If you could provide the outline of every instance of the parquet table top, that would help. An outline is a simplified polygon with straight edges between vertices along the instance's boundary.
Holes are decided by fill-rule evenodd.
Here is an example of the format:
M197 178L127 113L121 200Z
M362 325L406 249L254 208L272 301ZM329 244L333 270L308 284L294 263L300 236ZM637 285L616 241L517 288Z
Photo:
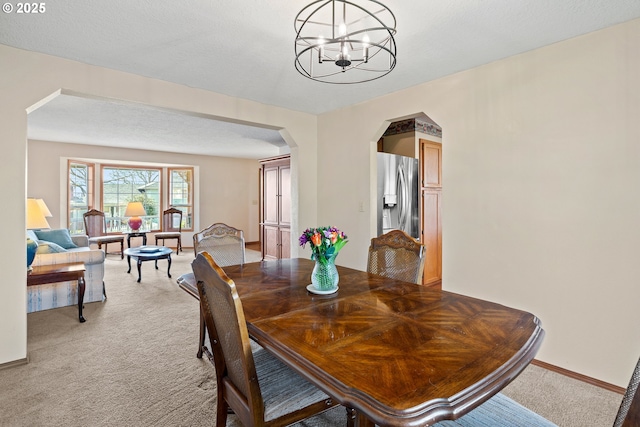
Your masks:
M236 284L243 306L250 334L261 344L345 406L352 408L379 425L427 425L442 419L457 418L485 401L513 380L536 355L544 335L538 318L529 313L486 301L390 279L339 266L340 279L338 293L327 296L311 295L306 289L314 263L305 259L285 259L224 268Z

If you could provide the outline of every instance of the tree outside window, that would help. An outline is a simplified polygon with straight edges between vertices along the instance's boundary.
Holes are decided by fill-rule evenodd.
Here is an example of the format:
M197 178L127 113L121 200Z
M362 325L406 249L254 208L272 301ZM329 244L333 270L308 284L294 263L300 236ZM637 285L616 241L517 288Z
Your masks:
M69 187L68 195L69 199L69 204L68 208L69 212L69 229L72 234L84 234L84 229L83 214L93 207L93 189L94 165L74 162L69 162L68 168L69 170L69 179L68 183Z
M142 203L146 212L146 216L142 217L143 224L141 229L147 231L160 229L160 223L159 219L161 187L160 183L161 169L132 168L105 166L102 169L102 210L105 214L105 218L107 222L107 232L120 232L128 230L128 218L124 217L124 213L129 202L138 201Z
M169 206L173 207L182 211L182 230L193 230L193 168L169 168Z

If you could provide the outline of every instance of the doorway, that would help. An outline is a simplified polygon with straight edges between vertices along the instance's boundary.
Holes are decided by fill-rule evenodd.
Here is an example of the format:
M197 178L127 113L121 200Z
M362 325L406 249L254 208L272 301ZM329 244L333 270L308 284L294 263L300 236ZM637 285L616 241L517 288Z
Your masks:
M442 128L425 114L421 113L409 118L393 121L388 127L379 140L377 146L377 151L415 158L419 164L417 197L419 201L415 214L419 219L419 231L418 238L425 246L425 265L422 284L440 289L442 285L442 145Z

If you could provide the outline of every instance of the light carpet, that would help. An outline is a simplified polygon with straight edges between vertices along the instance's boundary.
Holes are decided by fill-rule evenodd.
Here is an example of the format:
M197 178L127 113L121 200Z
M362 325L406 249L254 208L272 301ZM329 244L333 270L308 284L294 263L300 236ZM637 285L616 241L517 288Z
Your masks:
M176 286L176 277L191 271L192 252L188 251L172 257L171 278L167 278L167 260L160 260L158 271L151 262L142 263L142 282L137 284L137 272L134 264L131 275L126 273L127 263L116 255L107 256L105 279L108 299L104 302L86 304L84 311L87 322L81 325L77 320L77 307L68 307L28 314L28 364L0 370L0 426L211 426L215 424L214 397L215 383L212 366L206 359L196 359L198 337L199 311L197 301ZM594 427L611 426L621 399L621 395L600 389L535 366L531 366L504 391L507 395L562 427ZM298 424L305 427L344 425L344 408L337 409ZM259 259L257 251L247 251L247 262ZM241 424L231 415L226 425L235 427Z

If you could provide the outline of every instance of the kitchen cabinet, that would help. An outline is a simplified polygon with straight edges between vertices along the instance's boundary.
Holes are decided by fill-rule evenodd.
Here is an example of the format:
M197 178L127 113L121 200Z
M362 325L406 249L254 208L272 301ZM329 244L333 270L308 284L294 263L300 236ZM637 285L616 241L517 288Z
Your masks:
M425 247L425 261L423 277L423 284L436 287L441 287L442 279L442 155L442 144L420 139L421 186L422 212L421 240Z

